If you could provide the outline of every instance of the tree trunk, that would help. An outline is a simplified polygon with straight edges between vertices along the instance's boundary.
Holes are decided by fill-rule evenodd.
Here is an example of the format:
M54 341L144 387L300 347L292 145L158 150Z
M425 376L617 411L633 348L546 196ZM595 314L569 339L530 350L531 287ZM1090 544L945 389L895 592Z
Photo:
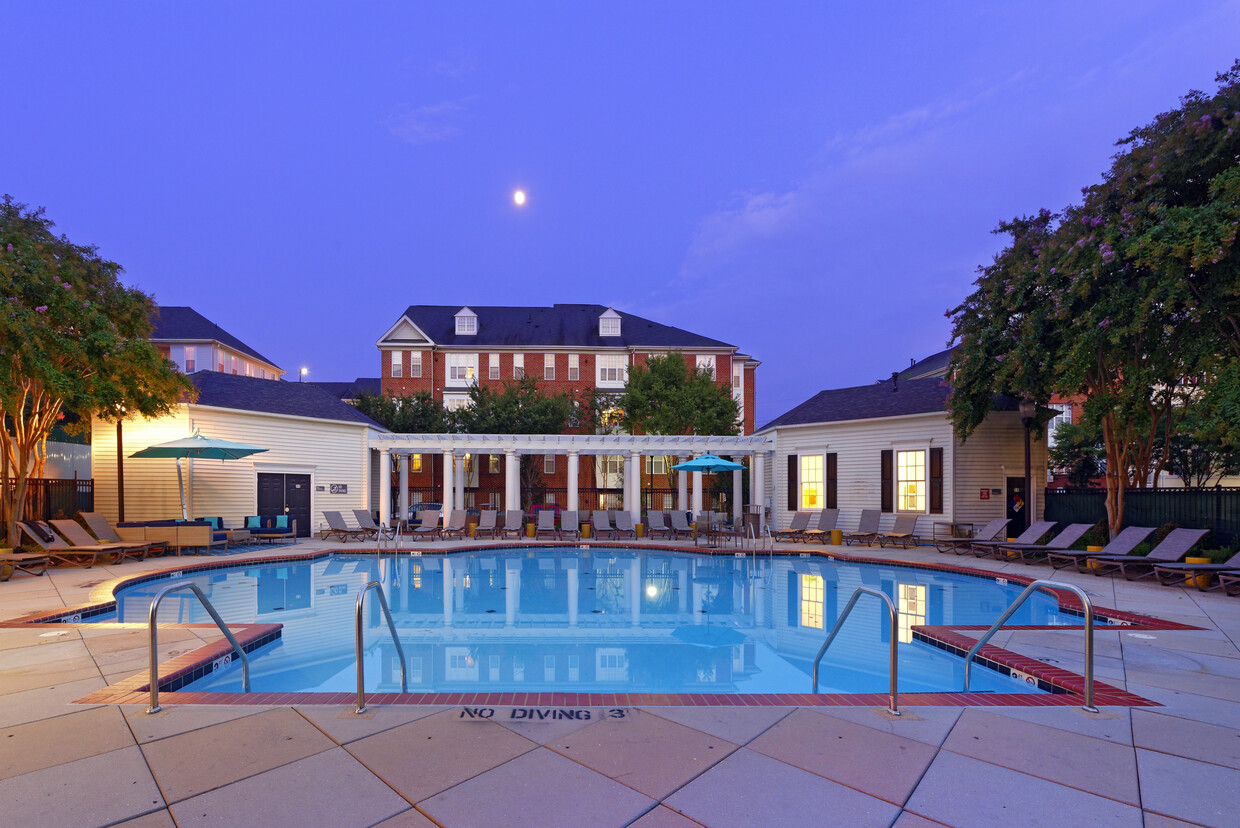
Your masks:
M1108 414L1102 418L1103 436L1107 460L1106 481L1106 505L1110 537L1114 537L1122 530L1124 506L1124 492L1126 481L1123 441L1115 432L1114 415Z

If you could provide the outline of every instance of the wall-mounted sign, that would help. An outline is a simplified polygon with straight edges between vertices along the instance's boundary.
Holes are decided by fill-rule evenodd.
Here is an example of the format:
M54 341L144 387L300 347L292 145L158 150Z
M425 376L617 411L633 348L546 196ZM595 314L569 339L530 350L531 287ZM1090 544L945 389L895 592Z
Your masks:
M990 500L990 490L987 488L981 488L980 491L980 500Z
M322 492L326 491L326 486L320 485L316 485L315 490L317 492Z
M330 484L330 494L347 494L347 484Z

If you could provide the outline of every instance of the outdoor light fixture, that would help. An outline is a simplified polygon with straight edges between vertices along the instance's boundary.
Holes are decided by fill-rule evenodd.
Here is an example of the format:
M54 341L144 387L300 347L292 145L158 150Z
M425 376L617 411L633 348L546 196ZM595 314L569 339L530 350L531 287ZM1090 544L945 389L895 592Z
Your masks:
M303 381L305 376L308 374L308 367L301 367L299 374L299 382Z

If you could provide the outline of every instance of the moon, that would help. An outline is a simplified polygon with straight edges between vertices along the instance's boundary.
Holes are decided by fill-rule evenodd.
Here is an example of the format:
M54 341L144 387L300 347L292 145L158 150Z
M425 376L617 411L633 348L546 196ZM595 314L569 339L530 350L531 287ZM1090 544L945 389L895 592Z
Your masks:
M526 193L522 190L518 189L513 194L513 203L518 206L523 206L526 201Z

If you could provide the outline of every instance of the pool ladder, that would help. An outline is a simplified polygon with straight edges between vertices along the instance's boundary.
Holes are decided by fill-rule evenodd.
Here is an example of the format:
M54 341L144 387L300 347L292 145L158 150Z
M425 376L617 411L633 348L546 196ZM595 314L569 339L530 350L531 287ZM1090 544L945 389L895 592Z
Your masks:
M882 600L888 610L891 626L889 661L890 682L889 687L889 713L895 716L899 716L897 685L898 663L897 655L898 635L898 620L896 608L890 597L878 589L866 587L857 587L813 660L812 683L812 692L816 694L818 690L818 679L820 662L828 648L836 637L846 619L863 593L872 595Z
M358 593L356 604L355 637L356 653L357 701L356 714L365 713L363 642L363 611L366 594L373 588L376 592L380 606L393 640L400 663L401 693L407 693L405 658L396 629L379 581L371 580Z
M191 591L196 595L215 623L230 643L242 662L242 679L244 692L250 692L250 681L248 656L224 623L216 610L201 589L193 581L185 580L166 585L155 594L149 609L149 662L150 706L146 712L150 715L161 711L158 698L159 689L157 669L158 665L157 614L160 602L169 593L185 590Z

